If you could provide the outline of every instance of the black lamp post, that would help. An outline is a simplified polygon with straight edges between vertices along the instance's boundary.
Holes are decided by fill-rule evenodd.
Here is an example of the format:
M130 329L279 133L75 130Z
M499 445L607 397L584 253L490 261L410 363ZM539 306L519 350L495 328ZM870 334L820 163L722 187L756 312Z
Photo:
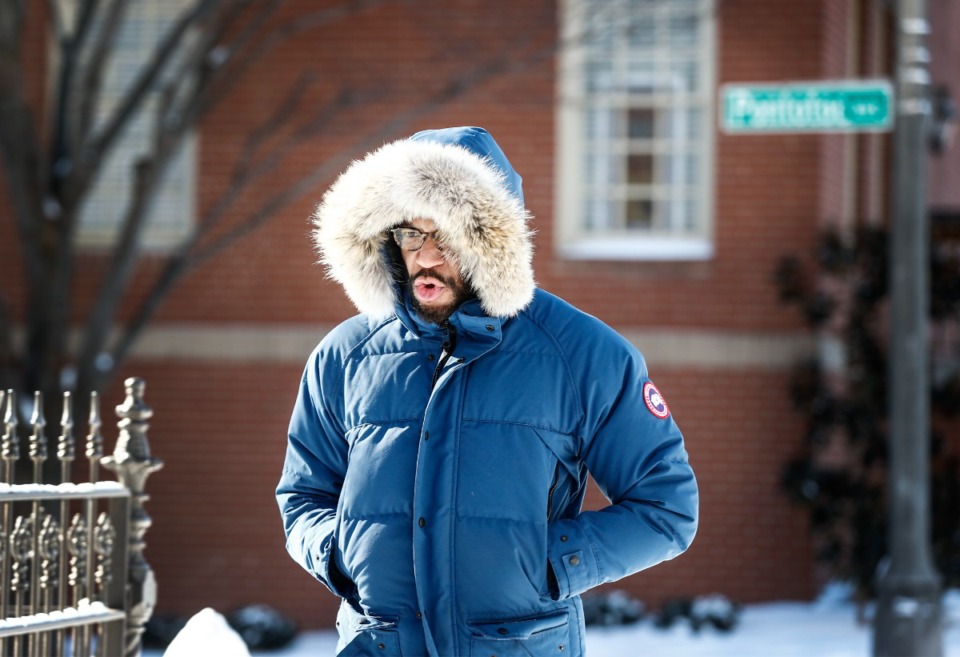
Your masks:
M889 494L890 504L889 563L879 579L879 600L875 619L873 653L875 657L941 657L943 653L939 577L934 566L930 548L928 315L929 301L929 233L927 211L927 152L931 111L930 96L929 53L924 42L929 31L926 0L898 0L897 11L896 125L895 130L891 239L890 374L889 400L891 405Z

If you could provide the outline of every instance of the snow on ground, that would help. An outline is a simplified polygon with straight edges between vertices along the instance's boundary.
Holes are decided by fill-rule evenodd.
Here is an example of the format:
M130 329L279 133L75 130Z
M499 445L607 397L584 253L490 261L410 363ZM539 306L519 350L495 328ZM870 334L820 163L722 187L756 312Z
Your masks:
M857 624L855 607L848 602L825 597L815 603L777 602L744 606L738 627L728 634L709 628L694 633L688 625L679 623L670 629L657 629L648 619L627 627L588 627L586 643L589 657L743 657L868 657L871 653L871 627ZM202 612L192 619L197 638L191 642L179 641L178 651L144 650L143 657L207 657L216 653L219 657L246 657L246 652L222 651L233 639L225 638L218 644L214 635L229 629L213 614ZM336 636L333 631L302 632L291 645L279 651L264 652L254 651L252 656L295 657L331 657L335 654ZM960 591L951 591L944 599L944 657L960 657ZM221 645L221 651L210 652L210 645ZM203 636L203 627L211 629L207 636ZM205 621L195 622L202 614Z

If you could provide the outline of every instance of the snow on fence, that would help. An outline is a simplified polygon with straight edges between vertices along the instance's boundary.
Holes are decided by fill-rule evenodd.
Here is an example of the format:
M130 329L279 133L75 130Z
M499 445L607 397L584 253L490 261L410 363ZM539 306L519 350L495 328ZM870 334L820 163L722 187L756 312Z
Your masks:
M113 455L104 456L98 394L91 395L88 433L84 452L88 465L87 482L74 482L72 469L76 454L71 393L64 393L60 433L53 458L60 463L55 483L44 482L45 474L57 469L49 460L42 395L35 393L32 418L27 426L21 424L14 390L0 391L0 415L3 419L0 449L0 655L39 657L70 655L74 657L139 656L142 633L157 601L154 575L143 555L145 533L152 522L143 508L145 479L163 464L151 456L147 439L148 420L154 412L143 402L144 380L133 378L125 380L126 399L116 410L119 432ZM25 437L32 475L28 474L29 462L21 459L21 428ZM101 467L116 473L117 481L100 481Z

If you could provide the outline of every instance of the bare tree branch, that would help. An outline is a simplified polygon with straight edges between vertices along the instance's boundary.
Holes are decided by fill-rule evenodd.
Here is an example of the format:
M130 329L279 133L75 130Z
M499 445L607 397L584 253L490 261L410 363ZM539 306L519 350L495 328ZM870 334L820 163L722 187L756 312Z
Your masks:
M250 66L283 40L303 31L315 28L330 21L342 19L353 12L371 8L387 0L356 0L351 6L343 5L315 13L306 19L293 19L271 32L266 44L262 41L252 54L245 48L263 29L264 23L287 0L270 0L257 15L249 20L239 36L228 46L218 46L215 40L210 39L195 51L194 57L187 59L180 75L174 76L174 80L183 82L189 79L189 72L200 68L205 75L202 84L195 85L196 93L173 115L166 110L173 106L174 91L169 91L168 102L158 118L156 140L158 144L163 140L171 150L182 140L186 133L229 89ZM226 32L226 26L238 20L238 12L226 12L220 15L222 23L216 33L221 34ZM236 53L241 53L240 66L227 66L223 63L231 61ZM208 64L215 59L219 65L210 67L200 67L200 61ZM214 55L214 50L225 49L221 55ZM272 157L271 161L277 162L280 157ZM227 83L218 83L218 77Z
M19 237L28 293L31 298L42 290L43 270L40 243L40 227L43 221L38 212L42 202L37 132L31 113L23 95L20 54L20 41L23 30L24 11L21 3L0 3L0 90L0 156L4 160L2 169L7 181L7 188Z
M12 318L9 303L4 296L0 293L0 413L4 407L4 400L7 390L21 387L16 379L15 371L19 370L14 347ZM12 397L9 402L13 402Z
M481 84L506 72L520 72L554 55L554 47L534 49L527 58L517 61L508 55L491 64L478 67L465 76L446 85L434 98L400 113L345 151L331 158L295 183L269 199L235 227L208 244L195 249L199 235L191 239L190 246L181 250L170 260L127 324L112 351L112 360L119 363L126 357L172 288L185 276L260 227L284 207L293 202L339 171L343 162L374 148L404 132L417 120L435 111L438 107L471 91ZM225 193L205 219L207 229L224 213L232 195ZM238 181L245 188L250 180Z
M356 13L368 10L384 4L390 0L353 0L339 5L318 11L311 15L292 19L271 30L259 38L256 44L251 44L252 36L257 33L253 30L249 36L245 32L228 46L222 46L226 49L222 59L219 79L209 84L196 109L197 116L202 116L240 80L250 68L274 48L299 34L348 17Z
M252 65L280 43L300 33L349 16L356 12L367 10L382 4L388 0L355 0L302 17L288 21L261 37L265 24L286 0L271 0L263 6L258 14L248 20L240 34L228 45L219 45L218 41L210 39L187 60L174 80L181 81L189 80L189 73L200 68L204 76L203 83L196 85L196 93L177 109L177 121L168 121L165 114L161 119L165 132L165 138L177 141L183 138L188 128L196 124L204 114L224 96L232 86ZM238 12L227 12L221 15L222 22L218 34L226 34L226 26L239 20ZM250 45L259 37L256 47ZM201 61L209 66L200 67Z
M152 151L138 166L136 189L123 218L120 236L114 247L110 265L102 281L91 313L79 359L79 379L81 387L93 387L103 374L95 366L97 357L104 349L111 323L138 256L140 236L146 221L149 201L155 194L163 174L187 130L194 124L187 121L167 121L168 111L177 92L175 84L164 90L156 115ZM121 109L116 116L133 111L132 99L139 98L141 102L151 84L155 88L165 54L171 52L174 45L180 45L189 26L201 23L210 17L215 3L209 1L196 4L193 11L184 14L175 28L170 31L139 80L134 91L128 96L126 109ZM109 127L104 135L111 135Z
M225 17L221 28L212 33L210 38L204 45L205 64L215 70L220 69L233 58L237 52L241 52L247 47L248 43L258 35L269 20L287 0L267 0L256 15L248 19L230 46L222 45L230 29L241 16L241 11L235 11ZM210 57L214 49L218 51L215 56ZM240 8L239 4L234 6Z
M277 107L273 113L249 134L242 147L231 177L232 184L245 177L258 150L269 137L277 132L278 128L286 124L300 103L306 92L316 81L316 71L308 70L301 73L284 100Z
M277 211L305 193L332 174L340 163L339 158L315 170L309 175L266 202L241 225L204 248L192 254L182 253L172 259L130 321L126 325L120 339L112 352L113 361L118 362L128 355L129 351L171 289L182 277L260 226L273 216Z
M91 31L97 0L83 0L71 31L60 16L54 20L61 21L58 43L60 63L56 91L52 102L51 127L48 162L44 168L47 174L46 187L43 191L46 221L43 225L44 238L41 247L45 271L45 293L42 297L42 314L48 326L41 334L45 344L37 349L44 354L51 364L58 364L66 354L70 309L70 291L76 255L73 245L77 219L77 198L72 192L71 179L77 176L75 162L77 122L74 97L74 93L81 90L75 84L76 70L80 65L81 51ZM60 5L54 0L49 0L50 11L57 12Z
M233 2L220 14L219 23L215 29L208 30L207 37L202 45L201 51L206 54L224 39L229 32L233 29L237 22L249 6L250 2ZM268 0L257 18L252 21L255 25L262 25L276 10L284 0ZM180 71L185 74L192 73L194 69Z
M113 115L98 129L95 118L103 79L122 20L124 0L82 0L86 9L97 12L96 28L82 34L96 35L96 41L85 46L79 75L70 75L71 85L74 122L68 131L72 142L64 146L82 171L70 180L71 192L78 200L88 192L123 130L158 88L161 94L150 151L137 168L136 183L122 218L121 232L94 302L78 360L80 389L89 389L114 371L112 367L97 369L96 360L106 349L108 335L139 256L139 241L147 217L146 208L158 189L158 182L186 134L253 66L285 41L302 33L386 4L389 0L349 0L282 22L273 19L285 0L263 0L257 3L196 0L166 33ZM460 71L427 99L396 114L370 134L273 195L250 213L234 212L234 200L273 171L306 141L329 127L332 117L365 100L360 93L339 93L311 114L302 105L316 79L302 75L266 120L241 144L241 155L228 180L224 193L205 213L193 235L170 257L112 349L113 363L121 362L175 285L189 273L262 226L282 208L305 195L336 173L343 161L395 137L445 103L459 98L496 76L520 70L542 54L516 48L507 48L490 63L482 62L464 74ZM0 42L0 149L23 164L21 144L12 134L15 123L3 126L11 108L27 108L18 91L13 105L4 105L4 44ZM23 198L30 201L34 226L43 225L39 210L43 205L43 187L26 181ZM22 6L17 0L0 0L0 35L5 30ZM66 232L60 244L71 253L55 271L69 271L73 255L72 233ZM73 47L79 48L84 39L75 31ZM389 93L389 84L366 93ZM227 216L237 224L218 229ZM33 297L51 299L47 288ZM36 133L24 142L38 143ZM53 305L63 311L67 303Z
M95 160L92 167L97 169L96 162L103 159L112 148L122 130L142 105L167 63L169 57L180 45L189 28L217 5L218 0L199 0L195 6L185 12L167 34L153 54L151 61L141 71L136 82L128 92L106 126L95 141L91 153Z
M56 0L46 0L46 10L48 27L54 39L59 43L63 43L68 39L62 15L58 6Z
M0 43L11 44L15 42L19 43L20 34L24 16L24 0L13 0L9 2L0 3Z
M113 0L107 9L101 30L89 60L81 77L77 132L74 146L77 153L81 155L80 146L86 143L91 129L99 100L106 63L115 44L118 31L128 4L128 0Z
M192 53L184 57L178 67L170 77L170 86L174 88L170 93L171 101L178 96L185 96L181 108L174 108L174 104L170 102L170 109L178 113L181 123L196 123L199 119L199 115L191 109L196 106L198 97L221 72L221 64L229 57L221 43L236 25L248 6L248 2L233 2L224 10L207 14L208 24L202 29L197 30L201 36L197 43L191 48ZM270 17L286 0L266 0L257 15L248 21L238 38L242 40L246 38L247 33L254 34L263 27ZM165 114L161 119L165 123L176 123L174 116ZM191 88L192 93L186 94L180 92L185 88ZM198 27L202 27L202 21L198 21Z
M12 383L3 379L3 374L10 371L13 367L14 363L14 350L12 326L12 316L9 303L6 297L0 291L0 389L8 387Z
M55 98L53 102L53 135L51 140L49 169L50 175L50 194L65 206L61 196L64 180L70 176L72 165L67 166L74 143L74 126L76 122L72 117L74 78L83 44L89 33L95 8L95 0L84 0L75 29L72 35L67 34L65 25L60 24L61 35L57 42L59 51L60 65ZM59 9L56 0L48 0L49 10L59 16ZM69 222L72 218L73 212L68 209L64 217ZM62 17L55 20L62 22Z
M363 94L340 91L331 102L318 109L312 118L293 131L287 139L261 158L254 167L242 167L239 161L229 186L198 222L198 229L181 250L187 253L208 234L212 232L244 189L249 189L264 176L274 171L277 165L309 139L321 133L338 114L353 107L358 107L387 91L385 85L380 85L374 90Z
M160 174L154 162L142 160L136 165L136 178L130 203L125 213L122 229L107 271L104 276L89 316L85 334L78 358L80 389L96 389L99 376L95 365L97 357L104 347L111 323L136 261L140 237L147 214L146 209L156 189L156 179Z

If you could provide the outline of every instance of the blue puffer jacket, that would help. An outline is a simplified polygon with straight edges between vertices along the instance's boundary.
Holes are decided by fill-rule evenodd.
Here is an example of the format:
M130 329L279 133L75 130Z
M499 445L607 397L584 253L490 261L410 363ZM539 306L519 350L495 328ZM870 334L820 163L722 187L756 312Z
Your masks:
M343 600L338 618L339 655L474 656L583 655L584 626L579 594L676 556L687 548L697 528L697 488L679 430L636 349L603 323L534 286L531 272L516 274L529 288L475 284L477 299L467 302L442 326L424 323L409 307L398 283L389 280L390 312L348 287L368 275L358 268L349 282L329 251L351 249L323 223L363 214L337 195L345 190L362 197L342 177L325 197L317 216L319 245L332 276L342 282L365 313L342 324L326 336L308 361L291 421L286 459L277 492L291 556ZM463 150L481 167L494 170L492 181L521 225L511 228L523 240L530 240L518 191L503 174L509 165L496 147L495 157L463 143L463 129L400 142L401 148L424 143ZM589 471L612 504L600 511L580 512ZM441 221L452 212L398 203L386 227L415 215ZM529 266L529 248L498 253L509 266ZM453 238L463 271L471 273L473 247ZM368 237L375 242L366 267L376 269L385 258L382 237ZM356 242L383 230L361 232L351 220ZM480 227L501 231L481 213ZM476 214L484 199L468 196ZM490 136L469 128L486 143ZM365 189L387 189L381 181ZM370 170L358 179L370 183Z

